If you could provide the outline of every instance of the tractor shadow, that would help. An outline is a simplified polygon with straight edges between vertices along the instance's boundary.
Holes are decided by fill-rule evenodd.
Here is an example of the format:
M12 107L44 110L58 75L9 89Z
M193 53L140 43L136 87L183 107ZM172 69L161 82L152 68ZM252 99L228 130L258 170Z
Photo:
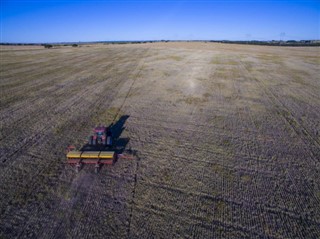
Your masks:
M130 116L128 115L124 115L120 117L118 121L109 125L108 127L111 131L113 136L113 146L107 146L99 145L93 146L88 143L88 142L79 150L84 151L114 151L118 154L122 154L124 152L127 145L130 140L130 138L125 138L121 137L122 134L125 128L125 126L124 128L125 123Z
M130 138L125 138L121 137L122 132L126 129L125 128L124 125L127 120L129 117L129 115L124 115L120 117L120 119L114 124L112 124L109 126L113 135L114 143L114 150L115 150L117 154L119 154L123 153L127 145L130 140Z

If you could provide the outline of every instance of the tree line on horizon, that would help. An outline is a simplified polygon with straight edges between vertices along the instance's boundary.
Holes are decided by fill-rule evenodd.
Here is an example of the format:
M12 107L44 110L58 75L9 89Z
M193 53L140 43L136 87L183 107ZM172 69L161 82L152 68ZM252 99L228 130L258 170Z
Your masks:
M171 42L193 42L216 43L239 44L255 45L259 45L280 46L320 46L320 40L299 40L301 41L293 40L286 40L288 41L280 40L263 41L253 40L248 41L242 40L235 41L231 40L148 40L146 41L101 41L89 42L69 43L40 43L0 43L0 45L6 45L29 46L36 46L40 45L47 49L52 48L56 46L68 46L77 47L83 44L96 44L100 43L107 44L140 44L147 43L166 42L164 43Z

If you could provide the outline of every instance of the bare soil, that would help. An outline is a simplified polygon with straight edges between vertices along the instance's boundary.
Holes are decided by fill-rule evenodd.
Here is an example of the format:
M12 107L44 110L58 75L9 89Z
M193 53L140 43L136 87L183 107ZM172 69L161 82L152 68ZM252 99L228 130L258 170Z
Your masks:
M57 49L1 49L0 110L1 131L0 162L0 238L320 238L320 47L281 47L234 45L211 43L187 43L179 42L117 45L90 45L76 48L64 47ZM94 166L86 166L77 174L72 166L66 164L65 149L70 143L79 147L85 144L95 125L102 124L108 125L114 121L122 124L117 143L137 154L133 160L120 159L113 166L103 167L98 175L94 173Z

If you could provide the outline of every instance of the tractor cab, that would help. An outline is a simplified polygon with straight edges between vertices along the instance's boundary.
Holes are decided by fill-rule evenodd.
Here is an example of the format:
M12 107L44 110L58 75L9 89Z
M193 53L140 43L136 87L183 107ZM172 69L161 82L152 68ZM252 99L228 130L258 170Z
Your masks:
M104 126L94 127L93 131L94 135L89 138L89 144L92 145L113 146L112 145L112 134L111 130L107 127Z
M95 127L97 128L93 128L95 129L93 130L95 135L99 136L103 136L107 131L107 128L105 127Z

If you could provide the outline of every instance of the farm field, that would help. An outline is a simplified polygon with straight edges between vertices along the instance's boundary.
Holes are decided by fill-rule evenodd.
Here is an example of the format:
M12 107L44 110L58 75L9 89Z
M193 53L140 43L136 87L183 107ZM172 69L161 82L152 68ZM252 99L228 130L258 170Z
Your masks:
M1 123L0 142L0 238L320 238L320 47L278 47L192 42L161 43L110 45L97 44L73 48L69 47L56 49L1 48L0 75L0 119ZM65 150L68 145L84 146L94 126L101 124L108 125L114 120L117 126L117 145L126 151L136 152L133 160L120 159L112 166L102 167L98 174L94 174L94 166L85 166L78 174L72 166L66 164Z

